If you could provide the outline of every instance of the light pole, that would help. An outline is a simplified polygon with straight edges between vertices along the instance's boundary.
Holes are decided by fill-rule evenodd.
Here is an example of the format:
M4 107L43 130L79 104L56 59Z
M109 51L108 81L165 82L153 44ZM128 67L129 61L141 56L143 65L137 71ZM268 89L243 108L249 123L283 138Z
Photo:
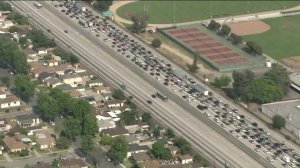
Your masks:
M177 1L173 0L173 23L175 27L176 25L176 6L175 2Z
M210 0L210 16L212 19L212 0Z

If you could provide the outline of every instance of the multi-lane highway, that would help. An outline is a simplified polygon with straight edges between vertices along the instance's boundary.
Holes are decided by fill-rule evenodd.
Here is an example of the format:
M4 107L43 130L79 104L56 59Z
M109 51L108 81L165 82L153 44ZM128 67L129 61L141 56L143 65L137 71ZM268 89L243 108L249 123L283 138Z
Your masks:
M83 62L91 68L95 72L101 76L106 80L114 84L125 84L127 88L128 93L134 95L136 101L146 109L153 113L156 118L167 126L172 128L179 134L187 138L195 148L197 150L202 152L210 161L215 163L221 167L225 162L233 167L273 167L263 158L258 156L256 153L226 132L209 120L207 120L194 108L170 91L156 81L153 81L147 74L131 64L128 60L124 59L117 53L101 41L92 36L88 32L78 25L70 21L45 2L43 9L35 9L31 1L14 1L14 5L25 13L27 13L38 26L44 29L51 29L52 34L55 36L55 40L66 46L71 46L73 51L79 54ZM171 99L168 103L153 99L153 105L146 104L145 101L151 99L151 95L157 90L164 91ZM68 34L64 33L67 28Z

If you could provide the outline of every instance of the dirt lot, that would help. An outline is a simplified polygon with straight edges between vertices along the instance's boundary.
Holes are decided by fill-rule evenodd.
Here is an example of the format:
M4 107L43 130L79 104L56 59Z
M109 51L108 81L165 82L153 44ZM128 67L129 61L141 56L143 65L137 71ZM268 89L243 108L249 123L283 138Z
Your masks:
M292 57L286 58L282 60L284 63L285 64L289 67L295 71L300 72L300 56L294 56Z
M241 36L248 35L256 34L258 33L262 33L268 31L270 28L271 27L267 24L263 22L258 20L253 20L255 21L250 21L237 23L229 24L229 25L231 28L233 33L234 33Z

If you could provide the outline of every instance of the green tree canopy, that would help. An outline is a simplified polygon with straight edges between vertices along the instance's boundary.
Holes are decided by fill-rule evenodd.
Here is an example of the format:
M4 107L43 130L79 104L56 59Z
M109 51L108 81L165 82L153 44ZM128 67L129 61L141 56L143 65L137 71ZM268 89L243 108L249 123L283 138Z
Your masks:
M0 1L0 11L12 11L12 8L10 4L4 1Z
M150 113L146 112L142 114L142 122L148 122L152 117Z
M168 128L167 131L167 136L170 138L175 138L175 134L172 129Z
M154 40L153 38L151 45L155 48L159 48L161 45L162 44L160 39L156 38Z
M242 72L237 71L233 71L233 74L232 74L234 82L233 83L233 91L237 96L241 97L245 95L247 88L254 79L255 78L255 74L252 71L246 70Z
M281 129L281 128L285 127L286 121L284 120L286 119L279 115L274 115L272 118L272 124L273 128L277 129Z
M112 138L108 135L103 135L101 138L101 139L100 143L104 145L110 145L112 141Z
M23 100L28 101L29 101L30 98L34 96L35 90L35 83L33 82L31 82L30 77L26 75L16 75L15 78L15 90L16 94L18 94Z
M284 92L285 93L287 93L290 85L290 81L288 72L287 72L286 68L285 68L278 64L273 64L271 69L265 74L265 78L268 79L272 81L281 88Z
M60 114L72 114L71 111L73 107L73 103L74 99L72 99L72 98L68 93L64 92L57 88L53 88L55 89L51 89L49 94L55 101L56 99L57 105L59 108Z
M178 149L179 148L181 153L184 154L186 154L192 151L190 150L192 149L190 143L185 140L186 139L179 137L181 138L176 138L174 142L177 147L178 145Z
M19 27L15 26L11 26L8 30L10 33L19 32L21 29Z
M68 117L66 120L65 118L63 130L63 135L70 139L74 138L76 136L80 135L81 131L81 125L80 120L72 117Z
M152 149L151 151L155 158L166 160L170 160L172 158L172 154L171 154L170 150L164 147L164 144L162 140L160 140L156 141L154 144L153 142Z
M284 96L282 89L275 84L274 82L267 79L256 79L252 81L246 92L246 96L247 100L259 103L267 103L279 100Z
M229 35L231 31L231 27L227 26L229 25L223 24L221 30L222 33L227 36Z
M54 55L60 56L62 60L64 60L69 63L74 64L78 63L79 62L79 58L75 55L71 53L59 48L56 48L52 51Z
M95 144L93 140L93 136L89 135L84 135L86 136L82 136L81 139L81 148L86 152L90 151L94 148Z
M41 93L38 95L37 104L37 110L42 114L42 118L48 121L52 120L53 121L55 117L59 116L59 111L58 102L46 93Z
M120 136L118 137L117 137L112 140L111 147L109 151L110 155L114 158L118 160L118 161L122 163L123 161L127 156L128 147L128 143L125 138L126 137Z
M212 83L215 87L220 88L228 85L231 81L231 80L228 76L222 75L222 76L218 78L218 77L215 78L213 83Z
M241 36L236 35L235 33L231 33L230 36L231 39L233 44L237 45L241 43L242 43L243 40Z
M49 39L42 31L37 29L34 29L27 34L27 38L31 39L33 44L33 48L36 49L42 47L48 48L51 47L55 47L56 45L55 41L53 40L55 39Z
M29 24L28 19L28 18L24 16L17 12L13 11L7 18L11 20L15 23L19 25L27 25Z
M91 113L89 114L84 115L84 118L82 122L82 133L80 134L85 135L89 135L93 136L97 133L98 133L99 130L97 122L96 116Z
M139 13L138 13L132 16L131 19L133 23L131 26L131 30L135 33L141 33L139 32L144 31L148 24L148 21L149 17L147 13L143 12Z
M221 26L222 25L214 20L211 20L207 28L210 30L215 31L219 30Z
M125 122L126 125L130 125L137 124L138 122L139 116L137 111L133 110L129 111L124 111L124 112L120 114L120 119Z
M70 144L70 141L65 137L61 136L60 138L56 140L56 147L59 149L68 149Z
M98 10L103 11L103 12L109 10L109 8L112 4L113 0L99 0L100 1L96 1L94 4L94 8Z
M124 100L125 98L125 96L123 90L119 89L114 89L113 92L112 97L119 100Z
M187 64L187 67L190 72L195 73L198 71L199 67L197 65L198 58L196 54L194 56L193 63L191 64Z

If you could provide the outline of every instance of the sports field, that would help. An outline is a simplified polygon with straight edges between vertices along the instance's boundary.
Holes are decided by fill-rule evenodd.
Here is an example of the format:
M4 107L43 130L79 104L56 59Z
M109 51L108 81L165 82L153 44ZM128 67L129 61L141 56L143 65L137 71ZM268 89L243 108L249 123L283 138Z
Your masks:
M265 53L277 60L281 60L288 57L296 56L300 56L300 46L299 48L300 40L300 15L295 15L297 16L282 17L280 18L276 18L264 20L261 20L269 25L270 25L271 29L269 31L259 34L246 36L242 37L247 41L247 40L251 40L256 42L260 45L261 45Z
M207 1L178 1L140 1L128 4L121 7L117 10L117 14L122 17L126 19L130 19L130 15L141 12L145 10L149 13L149 17L150 23L174 23L174 5L175 7L175 17L176 23L208 19L212 16L215 18L219 17L223 17L243 14L247 14L248 12L253 13L266 11L283 9L284 7L288 8L300 5L300 1L256 1L252 0L236 1L213 1L215 0Z
M181 26L174 28L166 28L161 31L162 33L191 53L195 53L204 61L219 71L222 72L244 69L252 67L264 65L265 59L261 56L255 57L249 55L240 49L232 45L227 41L225 39L218 36L214 32L209 31L200 24L191 24L189 25Z

